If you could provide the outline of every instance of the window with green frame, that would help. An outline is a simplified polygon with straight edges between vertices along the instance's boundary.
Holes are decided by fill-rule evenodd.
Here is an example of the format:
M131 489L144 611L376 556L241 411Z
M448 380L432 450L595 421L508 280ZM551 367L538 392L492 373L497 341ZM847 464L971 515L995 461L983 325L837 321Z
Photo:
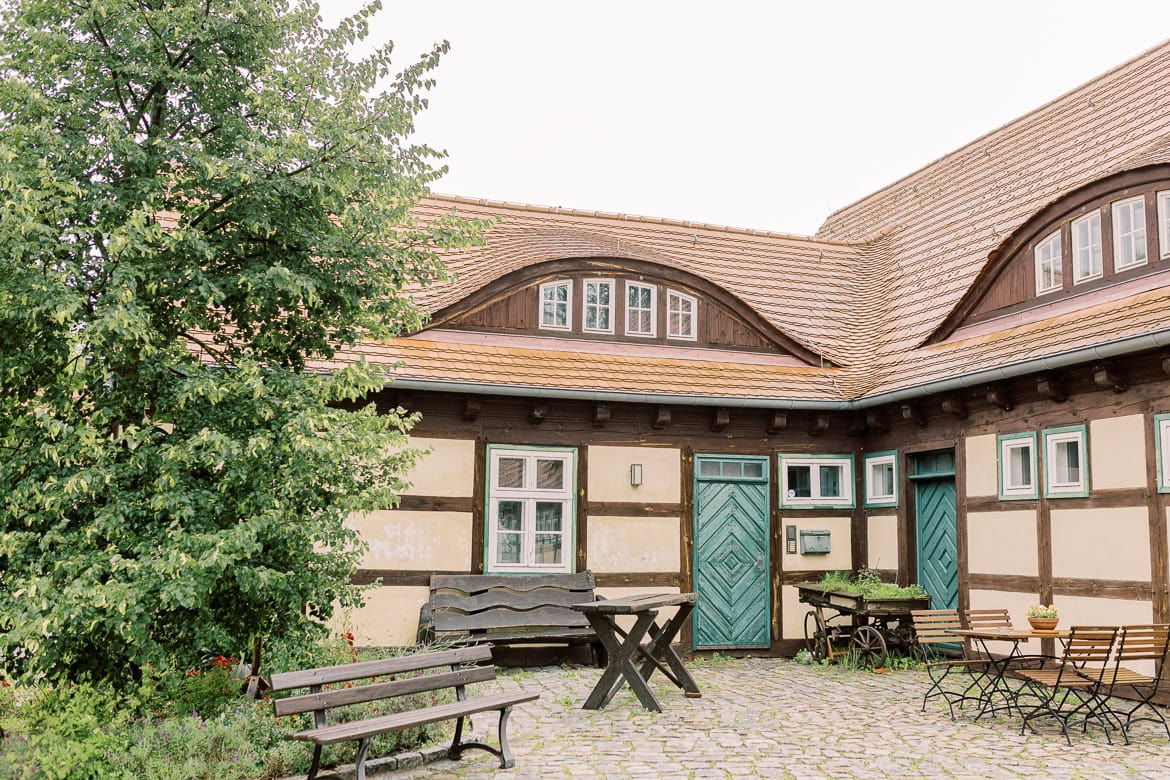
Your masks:
M1154 416L1156 453L1157 461L1157 488L1159 493L1170 493L1170 412Z
M1045 466L1045 496L1049 498L1074 497L1089 496L1089 470L1087 452L1087 426L1077 425L1043 430Z
M485 522L485 571L492 573L568 573L572 571L575 541L574 506L575 484L575 450L563 448L512 447L491 445L488 449L487 508Z
M848 455L782 455L778 456L781 487L781 506L790 508L853 507L853 457Z
M897 451L888 451L869 454L864 457L865 497L865 507L893 507L898 505L897 486Z
M998 435L998 449L999 496L1000 500L1018 500L1035 499L1039 497L1037 470L1037 433L1033 431Z

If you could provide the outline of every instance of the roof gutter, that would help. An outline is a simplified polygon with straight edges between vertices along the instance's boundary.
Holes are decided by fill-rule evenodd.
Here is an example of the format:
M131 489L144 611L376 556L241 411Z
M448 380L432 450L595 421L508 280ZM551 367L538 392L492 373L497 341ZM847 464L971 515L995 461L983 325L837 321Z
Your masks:
M1016 378L1027 375L1164 347L1170 347L1170 328L1150 333L961 375L947 379L852 400L827 401L781 398L708 396L662 393L611 391L441 380L403 377L390 380L387 384L399 389L534 398L741 408L763 408L781 410L859 410Z

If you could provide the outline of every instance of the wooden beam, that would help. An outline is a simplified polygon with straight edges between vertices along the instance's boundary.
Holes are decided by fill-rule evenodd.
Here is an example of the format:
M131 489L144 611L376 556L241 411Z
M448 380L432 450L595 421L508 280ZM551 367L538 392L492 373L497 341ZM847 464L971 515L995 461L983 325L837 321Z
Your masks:
M785 411L773 411L770 418L767 428L768 434L776 434L781 432L787 427L788 419L788 413Z
M830 427L830 415L826 413L822 412L815 415L810 426L808 433L813 436L817 436L828 431Z
M667 427L671 422L671 408L666 406L657 406L655 410L655 416L652 425L655 429L661 429Z
M944 413L952 415L960 419L965 419L967 416L967 411L962 397L958 395L953 395L942 400L942 409Z
M847 431L848 435L853 436L863 436L866 432L866 414L862 411L858 411L851 416Z
M729 424L730 418L730 410L725 407L721 407L714 410L711 426L711 430L715 432L720 432Z
M916 401L912 401L901 404L902 416L904 420L913 422L921 427L927 426L927 418L920 404Z
M884 410L877 408L866 410L865 420L867 428L874 431L883 433L888 431L888 423Z
M1099 387L1112 390L1116 393L1124 392L1128 385L1117 364L1113 361L1106 361L1093 366L1093 381Z
M538 425L543 422L547 414L547 403L540 401L532 401L529 410L529 420L531 424Z
M465 421L473 421L477 419L480 413L482 406L482 402L480 398L473 396L465 396L464 401L464 406L462 416Z
M593 426L598 427L602 427L610 420L611 412L610 404L598 402L594 406L592 422Z
M1055 374L1050 373L1046 373L1037 378L1037 392L1042 396L1058 403L1067 400L1068 395L1061 381Z
M1007 386L1003 384L996 384L988 387L986 391L986 398L988 402L1000 408L1004 411L1010 411L1014 405Z

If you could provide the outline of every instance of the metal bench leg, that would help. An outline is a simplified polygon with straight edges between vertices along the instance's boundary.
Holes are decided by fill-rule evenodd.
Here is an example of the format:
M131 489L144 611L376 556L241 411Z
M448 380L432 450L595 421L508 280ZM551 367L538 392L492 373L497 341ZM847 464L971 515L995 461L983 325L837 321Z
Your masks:
M365 765L366 755L370 744L371 738L365 738L360 740L355 759L355 780L366 780Z
M515 763L507 741L506 729L507 721L513 707L509 706L501 710L499 719L498 734L500 749L499 756L501 760L500 768L507 769L514 767Z
M453 760L459 760L462 752L461 743L464 721L464 717L457 718L454 736L451 746L448 751L448 759Z
M307 778L307 780L316 780L317 773L319 769L321 755L323 745L317 744L314 748L314 752L313 757Z

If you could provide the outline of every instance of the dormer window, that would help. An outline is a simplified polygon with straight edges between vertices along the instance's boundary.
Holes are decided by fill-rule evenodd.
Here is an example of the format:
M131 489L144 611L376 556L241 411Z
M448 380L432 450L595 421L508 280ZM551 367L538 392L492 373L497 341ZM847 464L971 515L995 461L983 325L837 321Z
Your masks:
M1103 272L1101 234L1101 221L1100 212L1096 211L1072 222L1073 260L1073 273L1074 285L1101 277Z
M1157 199L1158 219L1160 243L1160 255L1161 259L1170 259L1170 191L1162 191L1157 193Z
M626 335L642 337L654 337L656 333L656 286L629 282L626 285Z
M667 290L667 338L687 340L697 340L695 326L697 303L696 298L673 290Z
M613 320L613 295L614 281L610 279L584 279L583 284L583 330L587 332L610 334L614 333Z
M569 279L540 285L540 298L541 304L540 329L563 330L570 330L572 321L571 311L572 283Z
M1036 291L1038 295L1059 290L1063 285L1063 268L1061 234L1059 228L1040 242L1034 249L1035 263Z
M1142 265L1147 262L1145 207L1144 197L1141 196L1113 204L1114 260L1114 269L1118 271Z

